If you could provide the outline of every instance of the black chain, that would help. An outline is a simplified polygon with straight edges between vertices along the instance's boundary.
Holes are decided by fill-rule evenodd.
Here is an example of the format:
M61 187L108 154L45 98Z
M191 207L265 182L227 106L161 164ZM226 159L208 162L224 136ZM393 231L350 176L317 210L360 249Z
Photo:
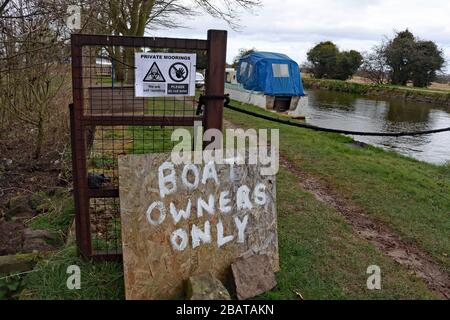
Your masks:
M225 100L224 103L225 107L226 106L230 103L230 99L229 94L221 95L203 95L203 94L199 96L199 98L196 113L197 116L202 114L204 112L203 107L206 106L206 101L209 100Z
M368 132L352 131L337 129L325 128L307 124L303 123L296 122L285 119L276 118L268 116L233 106L229 104L229 97L227 102L224 103L224 107L234 111L242 113L266 120L283 124L291 126L303 128L321 132L336 133L348 135L363 136L398 137L407 136L411 136L426 135L445 132L450 131L450 127L438 129L422 131L402 132Z

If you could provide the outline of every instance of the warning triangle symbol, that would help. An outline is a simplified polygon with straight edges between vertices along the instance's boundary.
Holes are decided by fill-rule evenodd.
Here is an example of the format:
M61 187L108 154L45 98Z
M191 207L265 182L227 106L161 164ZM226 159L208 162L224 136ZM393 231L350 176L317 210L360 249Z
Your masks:
M156 62L154 62L149 70L143 80L145 82L164 82L166 81Z

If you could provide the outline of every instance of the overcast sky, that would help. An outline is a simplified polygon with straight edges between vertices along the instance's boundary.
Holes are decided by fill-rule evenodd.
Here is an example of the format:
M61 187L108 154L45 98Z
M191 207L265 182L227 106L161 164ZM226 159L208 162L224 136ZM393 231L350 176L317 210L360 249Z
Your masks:
M355 49L361 51L367 51L374 45L379 43L385 36L392 37L394 30L403 30L407 27L417 36L423 39L435 41L444 51L447 60L450 65L450 1L446 0L310 0L262 0L262 7L254 9L252 12L242 11L240 15L240 31L234 31L223 21L209 17L205 14L183 22L187 28L171 30L158 30L150 33L151 36L160 36L198 38L205 38L207 29L223 29L228 30L228 40L227 61L231 62L241 48L255 48L261 51L272 51L285 53L300 64L306 60L306 52L317 43L321 41L330 40L336 43L340 49Z

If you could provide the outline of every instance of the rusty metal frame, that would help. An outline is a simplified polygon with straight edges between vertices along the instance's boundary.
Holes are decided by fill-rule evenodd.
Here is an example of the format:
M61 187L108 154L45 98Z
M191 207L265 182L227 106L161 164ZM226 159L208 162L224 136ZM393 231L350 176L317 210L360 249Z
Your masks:
M148 115L130 116L84 115L83 82L83 59L82 50L84 46L114 46L159 48L197 50L206 50L208 55L208 62L206 76L205 95L210 96L223 96L224 92L225 68L227 32L219 30L208 30L207 40L166 38L73 34L71 38L72 78L73 102L70 106L70 115L74 196L76 213L75 217L76 225L76 241L78 253L86 259L101 260L118 260L122 258L121 254L111 254L93 251L92 247L89 205L90 198L113 198L118 197L118 189L95 190L89 188L87 178L88 173L86 161L87 155L84 130L90 125L114 126L119 125L152 125L193 126L195 121L199 120L203 122L205 129L213 128L222 130L223 103L219 100L207 100L204 115L196 117L164 116L152 116Z

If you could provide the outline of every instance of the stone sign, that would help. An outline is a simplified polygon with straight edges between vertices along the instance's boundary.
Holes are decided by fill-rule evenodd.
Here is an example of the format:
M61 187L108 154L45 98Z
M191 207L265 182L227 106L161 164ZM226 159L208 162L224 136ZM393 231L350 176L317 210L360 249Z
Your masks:
M170 299L183 297L185 281L190 277L210 272L223 282L231 271L230 265L239 257L248 254L263 254L267 255L274 271L279 271L276 207L275 176L261 176L258 165L219 165L212 162L201 165L175 165L171 162L169 153L154 155L128 155L119 157L119 167L121 222L126 295L127 299Z

